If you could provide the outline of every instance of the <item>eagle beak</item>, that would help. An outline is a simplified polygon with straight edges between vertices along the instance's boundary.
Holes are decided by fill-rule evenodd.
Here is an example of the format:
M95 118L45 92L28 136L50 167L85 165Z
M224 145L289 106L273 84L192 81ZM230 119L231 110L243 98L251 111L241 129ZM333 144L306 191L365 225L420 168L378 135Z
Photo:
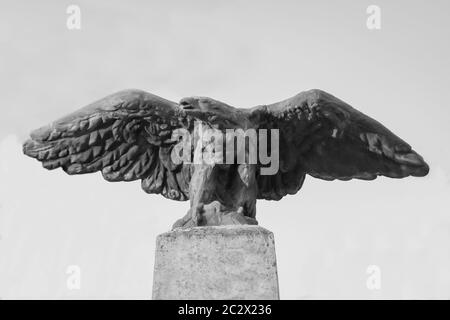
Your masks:
M179 104L180 104L181 108L184 110L193 110L194 108L193 106L189 101L185 100L181 100Z

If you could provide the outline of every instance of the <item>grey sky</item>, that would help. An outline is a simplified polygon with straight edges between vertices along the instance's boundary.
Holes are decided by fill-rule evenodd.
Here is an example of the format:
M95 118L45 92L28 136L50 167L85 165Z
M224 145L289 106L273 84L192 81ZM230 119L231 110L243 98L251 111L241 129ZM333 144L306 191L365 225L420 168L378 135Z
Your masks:
M281 294L282 298L422 298L431 297L450 298L450 221L448 197L450 189L449 107L450 57L450 3L446 1L163 1L9 1L0 0L0 84L2 95L0 129L0 297L145 298L150 296L155 238L186 212L189 204L175 202L141 192L139 183L108 184L98 175L70 177L59 171L47 172L37 162L22 156L20 145L30 131L106 95L125 88L139 88L175 101L190 95L206 95L238 107L247 107L282 100L312 87L326 90L380 121L414 147L430 163L431 171L427 178L397 180L380 178L373 182L325 182L308 177L300 193L277 202L258 202L257 215L260 224L274 232L277 248ZM66 27L66 8L71 3L81 7L82 30L70 32ZM371 291L366 288L366 267L377 264L382 270L382 290ZM70 291L66 286L66 267L79 264L82 271L82 289ZM366 9L371 3L381 7L381 30L368 30Z

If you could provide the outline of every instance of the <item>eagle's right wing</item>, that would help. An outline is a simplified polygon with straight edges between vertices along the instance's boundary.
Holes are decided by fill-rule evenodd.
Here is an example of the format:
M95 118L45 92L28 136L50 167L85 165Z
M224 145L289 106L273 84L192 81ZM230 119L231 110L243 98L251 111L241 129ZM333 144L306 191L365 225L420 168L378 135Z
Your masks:
M104 178L109 181L130 181L141 179L144 191L151 193L159 193L168 198L175 200L185 200L189 199L190 166L179 163L175 164L170 157L174 142L172 138L172 130L179 128L190 128L192 119L186 116L178 104L140 90L125 90L106 97L80 110L31 133L31 138L24 143L23 150L25 154L42 162L45 168L52 169L60 167L69 174L81 174L101 171Z

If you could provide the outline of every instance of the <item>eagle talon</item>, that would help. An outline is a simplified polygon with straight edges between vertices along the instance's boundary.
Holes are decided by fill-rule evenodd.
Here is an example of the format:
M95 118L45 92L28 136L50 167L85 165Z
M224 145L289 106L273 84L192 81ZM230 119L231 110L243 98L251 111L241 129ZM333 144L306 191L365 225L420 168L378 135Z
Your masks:
M192 217L191 218L196 227L202 225L202 223L204 219L204 205L205 204L201 203L200 204L190 209Z
M194 207L190 208L186 214L186 215L179 219L173 224L172 229L183 228L183 229L200 226L202 225L204 219L203 216L204 211L204 207L203 203L200 203L200 204Z

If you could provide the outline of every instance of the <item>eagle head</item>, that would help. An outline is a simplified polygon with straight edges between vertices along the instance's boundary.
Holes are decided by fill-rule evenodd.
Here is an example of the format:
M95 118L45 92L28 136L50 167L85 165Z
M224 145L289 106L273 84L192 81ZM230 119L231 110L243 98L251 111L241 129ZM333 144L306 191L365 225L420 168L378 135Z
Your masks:
M202 120L204 120L214 124L229 126L233 124L235 125L239 124L239 117L235 116L239 114L238 109L221 102L208 97L189 97L181 99L179 103L180 107L189 115L190 114Z

